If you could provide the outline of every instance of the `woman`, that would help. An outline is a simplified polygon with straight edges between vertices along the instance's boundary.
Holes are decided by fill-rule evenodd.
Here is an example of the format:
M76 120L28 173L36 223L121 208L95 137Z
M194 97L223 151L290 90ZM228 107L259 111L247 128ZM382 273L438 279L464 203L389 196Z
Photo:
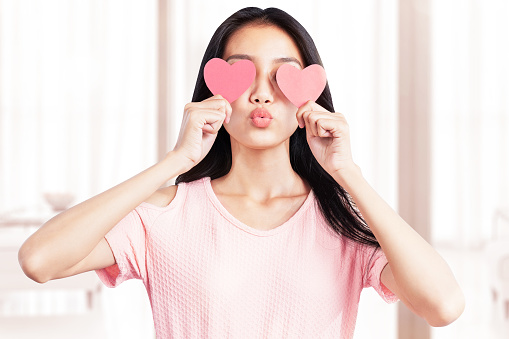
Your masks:
M112 287L131 277L143 280L151 300L157 338L172 337L352 337L361 289L372 285L387 302L399 300L433 326L445 326L459 317L464 307L463 295L448 266L438 253L386 204L367 183L351 155L348 126L343 114L335 113L328 86L315 102L309 101L297 109L279 89L274 75L281 65L287 63L300 69L321 61L311 37L295 19L279 9L245 8L232 15L215 31L203 58L192 102L186 105L179 137L174 149L160 162L132 178L60 214L49 221L25 242L19 252L21 265L27 276L41 283L94 269L105 284ZM232 64L243 59L250 59L256 67L255 81L239 98L230 103L220 95L212 96L204 81L204 65L216 56ZM158 189L163 184L178 175L176 185ZM262 114L270 123L257 123L255 113Z

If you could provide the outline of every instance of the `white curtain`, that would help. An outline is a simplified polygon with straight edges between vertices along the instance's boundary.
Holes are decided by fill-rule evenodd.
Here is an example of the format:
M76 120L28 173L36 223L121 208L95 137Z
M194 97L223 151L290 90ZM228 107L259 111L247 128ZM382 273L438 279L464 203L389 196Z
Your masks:
M433 204L433 241L438 244L467 248L478 248L493 237L494 215L497 208L509 207L509 2L497 0L445 1L433 0L432 5L432 63L433 149L432 154L433 176L432 198Z
M0 0L0 215L16 211L18 215L26 213L32 216L49 209L42 195L47 192L66 192L74 195L74 204L83 201L125 180L155 163L157 147L157 2L142 0L34 0ZM107 322L113 338L148 338L153 327L149 304L143 285L127 283L114 290L103 288ZM19 303L41 303L40 298L20 298ZM61 300L53 298L45 301L61 304ZM132 326L125 327L126 318Z
M61 1L0 0L0 211L41 204L43 192L70 192L76 196L75 202L81 201L126 179L155 162L156 128L156 64L157 21L155 1Z

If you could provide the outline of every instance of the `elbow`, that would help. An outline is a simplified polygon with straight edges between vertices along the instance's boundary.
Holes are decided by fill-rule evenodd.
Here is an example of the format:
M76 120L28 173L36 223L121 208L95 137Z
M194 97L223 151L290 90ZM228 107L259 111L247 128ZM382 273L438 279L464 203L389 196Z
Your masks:
M41 284L45 283L50 280L49 276L45 272L41 264L41 258L36 254L30 253L23 245L18 252L18 261L22 270L27 277L36 282Z
M452 323L458 319L464 311L465 307L465 299L463 293L459 289L455 294L455 295L440 301L440 305L433 308L433 311L430 316L426 317L426 320L430 326L437 327L443 327L448 325Z

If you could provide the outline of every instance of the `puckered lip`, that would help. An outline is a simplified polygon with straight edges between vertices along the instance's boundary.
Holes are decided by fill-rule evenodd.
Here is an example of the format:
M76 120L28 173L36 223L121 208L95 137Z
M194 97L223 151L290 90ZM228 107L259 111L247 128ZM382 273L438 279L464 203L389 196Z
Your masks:
M268 110L267 110L263 108L256 108L251 112L250 117L251 119L256 118L263 118L272 119L272 117Z

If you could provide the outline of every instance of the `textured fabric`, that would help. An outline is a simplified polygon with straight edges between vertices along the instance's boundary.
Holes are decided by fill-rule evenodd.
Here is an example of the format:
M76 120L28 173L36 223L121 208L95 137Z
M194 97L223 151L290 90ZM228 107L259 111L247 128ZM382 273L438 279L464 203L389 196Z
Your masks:
M144 202L129 214L105 236L115 256L116 265L95 271L106 286L113 287L128 279L142 279L150 298L157 338L353 338L360 294L363 288L373 286L386 302L395 302L398 298L382 285L380 279L381 272L387 261L383 252L354 242L338 235L330 229L320 211L313 190L298 211L283 225L268 231L257 230L244 224L231 215L221 204L211 187L210 178L206 177L190 183L179 183L175 199L167 207L158 207Z

